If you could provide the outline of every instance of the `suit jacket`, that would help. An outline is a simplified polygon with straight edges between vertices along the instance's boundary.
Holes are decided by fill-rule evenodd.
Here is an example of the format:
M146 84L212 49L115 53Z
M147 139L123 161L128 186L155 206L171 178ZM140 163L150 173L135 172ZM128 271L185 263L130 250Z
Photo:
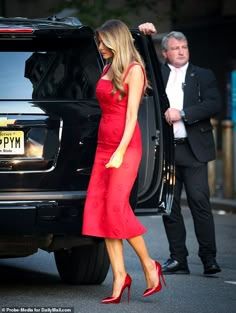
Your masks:
M205 162L215 159L215 146L210 118L211 118L219 112L221 108L221 101L219 92L217 86L216 78L211 70L199 67L189 63L186 74L185 82L183 86L184 94L184 100L183 107L186 117L185 125L189 143L193 153L198 161ZM166 86L170 72L170 68L166 64L161 66L164 85Z

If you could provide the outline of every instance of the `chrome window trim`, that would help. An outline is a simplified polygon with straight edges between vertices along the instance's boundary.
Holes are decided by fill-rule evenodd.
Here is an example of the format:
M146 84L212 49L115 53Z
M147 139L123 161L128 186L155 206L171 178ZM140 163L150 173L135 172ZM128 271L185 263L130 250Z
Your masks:
M38 191L40 192L0 192L0 205L9 203L9 204L18 202L20 204L28 202L36 202L36 201L40 202L44 200L48 200L48 202L55 200L77 200L84 199L86 196L86 191L52 191L48 192L44 191L42 192Z

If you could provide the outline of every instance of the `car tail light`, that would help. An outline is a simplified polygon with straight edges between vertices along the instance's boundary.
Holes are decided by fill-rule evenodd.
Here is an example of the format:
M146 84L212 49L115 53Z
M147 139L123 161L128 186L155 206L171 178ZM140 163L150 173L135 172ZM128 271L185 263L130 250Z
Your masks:
M15 33L14 34L18 33L27 34L33 33L35 31L31 28L0 28L0 35L1 33L4 34L11 34Z

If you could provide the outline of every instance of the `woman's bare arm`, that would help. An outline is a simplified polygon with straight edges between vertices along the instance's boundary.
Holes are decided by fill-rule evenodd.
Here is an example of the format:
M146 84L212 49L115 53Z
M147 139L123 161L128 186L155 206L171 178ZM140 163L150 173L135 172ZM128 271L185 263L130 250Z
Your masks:
M139 107L143 92L144 80L145 80L143 71L140 65L136 64L131 68L127 77L126 82L128 85L128 102L127 106L126 119L124 131L121 141L119 145L107 164L106 165L107 168L114 167L118 168L122 164L124 155L133 135L137 121Z

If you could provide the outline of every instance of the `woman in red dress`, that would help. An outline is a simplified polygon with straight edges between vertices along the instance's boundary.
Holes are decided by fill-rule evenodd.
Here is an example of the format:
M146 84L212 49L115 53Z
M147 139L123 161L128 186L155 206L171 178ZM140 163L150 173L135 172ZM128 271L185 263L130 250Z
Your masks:
M84 235L103 237L105 241L113 273L113 291L111 297L103 299L101 303L119 303L123 292L127 288L129 293L132 280L125 268L123 252L123 239L127 239L140 259L145 276L147 287L143 295L145 297L159 291L162 287L160 278L163 278L160 264L149 256L143 236L146 230L136 217L129 203L130 193L138 172L142 153L141 134L137 119L140 102L147 86L147 80L143 62L134 45L132 36L127 26L119 20L109 20L95 31L100 53L107 62L101 77L96 86L96 95L102 110L102 115L98 132L98 143L84 210L83 227L82 231Z

